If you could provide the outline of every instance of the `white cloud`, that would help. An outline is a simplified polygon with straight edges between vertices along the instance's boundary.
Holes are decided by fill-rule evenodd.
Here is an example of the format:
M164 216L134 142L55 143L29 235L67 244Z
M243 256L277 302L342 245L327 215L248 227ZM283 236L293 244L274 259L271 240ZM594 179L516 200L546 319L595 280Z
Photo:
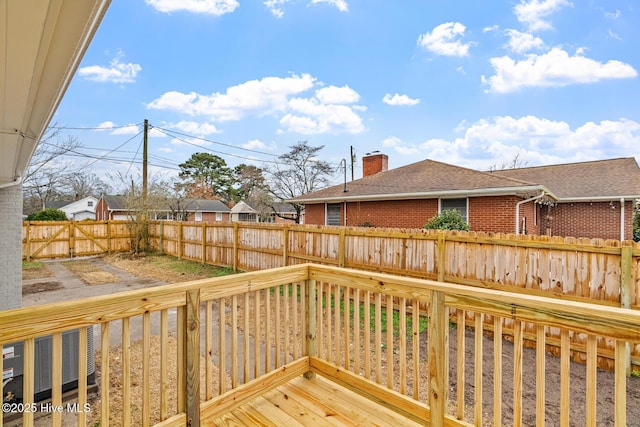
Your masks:
M608 33L609 38L616 39L614 40L622 41L622 39L619 35L615 33L610 29L609 28Z
M357 102L361 96L347 85L342 87L338 87L331 85L333 86L324 87L316 91L316 98L323 103L328 104L349 104Z
M169 127L177 129L193 135L204 136L217 133L221 133L221 130L217 129L214 125L207 123L202 123L191 121L181 121L174 124L169 125Z
M605 12L605 18L614 20L619 18L621 15L621 13L619 9L616 9L615 12Z
M236 11L234 10L240 6L237 0L145 0L147 4L159 11L164 13L168 13L180 11L185 11L200 14L209 14L219 16Z
M110 131L109 134L114 135L137 135L140 131L137 125L133 124L122 126L117 126L114 122L110 121L106 121L101 123L97 127L97 131L101 132L104 131Z
M256 150L266 149L267 147L265 143L257 139L253 139L248 141L244 144L241 145L242 148Z
M202 95L194 92L184 93L173 91L167 92L147 105L148 108L186 113L193 116L208 116L215 121L221 121L238 120L251 113L263 115L286 110L290 96L305 92L313 87L316 79L308 74L299 75L293 75L285 78L275 77L266 77L260 80L253 80L228 88L224 94L216 93L209 95Z
M499 27L497 24L494 24L494 25L486 27L483 28L482 32L485 33L496 31L500 28Z
M264 0L263 3L271 13L274 16L281 19L284 15L284 5L292 1L293 0ZM342 12L348 12L348 5L347 1L343 0L312 0L308 3L311 5L318 4L327 4L336 8Z
M136 124L131 124L126 126L118 127L114 128L110 134L115 135L135 135L141 132Z
M138 73L143 69L139 64L129 63L121 63L120 59L125 55L121 52L119 52L116 58L111 61L108 67L105 67L97 65L88 66L79 68L78 75L87 80L99 82L124 83L134 83Z
M352 106L335 104L326 104L315 98L292 98L289 103L289 107L292 112L286 115L280 120L280 124L289 132L295 132L307 135L328 133L331 134L344 133L355 134L360 133L366 130L361 117L357 114Z
M409 97L409 96L405 94L401 95L396 93L392 96L391 94L387 93L383 98L383 103L394 106L411 106L416 105L420 103L420 99L413 99Z
M593 83L606 79L632 78L637 76L637 72L631 65L615 60L602 63L578 54L571 56L565 51L559 48L554 48L550 51L541 55L530 54L525 60L517 61L507 56L492 58L490 61L496 74L488 78L482 75L482 82L489 86L488 92L505 93L512 92L524 87L559 87L568 85Z
M161 152L170 153L176 152L176 149L172 147L159 147L157 150Z
M544 40L529 33L525 33L512 29L506 29L505 33L509 39L507 46L513 52L522 54L534 50L543 48L545 45Z
M344 12L348 12L348 3L344 0L311 0L311 4L327 4L336 7L339 11Z
M436 27L430 32L420 35L417 42L418 45L426 49L439 55L450 56L467 56L469 48L474 42L464 43L460 40L464 35L466 28L464 25L458 22L447 22Z
M215 93L211 95L203 95L196 93L166 92L157 99L148 104L148 108L173 111L194 116L208 116L210 120L219 122L243 119L248 116L275 116L281 127L276 132L295 132L306 134L328 133L332 134L345 133L356 134L365 130L360 112L367 111L365 106L355 104L360 98L359 94L348 86L339 87L333 86L321 87L306 98L305 93L322 84L308 74L299 76L295 75L286 78L266 77L260 80L253 80L228 88L225 93Z
M170 144L179 146L186 145L205 147L212 145L212 142L196 137L174 137L170 142Z
M478 169L488 169L493 165L507 164L517 156L531 166L593 160L618 157L627 157L631 151L640 144L640 123L626 119L601 121L600 123L588 122L574 129L566 122L551 120L534 116L525 116L517 118L506 116L501 116L480 120L466 127L464 135L451 141L440 139L430 139L418 145L417 149L424 157ZM404 150L414 146L393 139L387 146L392 147L399 153L398 147Z
M563 7L569 7L573 6L571 2L567 0L522 0L519 4L514 7L514 12L518 20L523 24L531 31L547 30L553 28L551 24L546 18L559 10Z
M274 16L278 18L282 18L284 15L284 9L281 7L283 6L291 0L267 0L263 2L263 3L272 14Z
M421 152L415 144L410 144L395 136L391 136L384 139L382 143L383 147L389 148L393 148L396 153L403 155L415 155Z

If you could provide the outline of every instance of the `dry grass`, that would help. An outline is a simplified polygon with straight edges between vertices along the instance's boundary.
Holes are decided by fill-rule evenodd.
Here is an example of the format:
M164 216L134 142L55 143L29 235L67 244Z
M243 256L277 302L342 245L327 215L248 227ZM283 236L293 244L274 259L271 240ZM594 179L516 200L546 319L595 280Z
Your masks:
M89 285L100 285L117 282L118 278L114 275L108 272L103 271L98 265L86 260L80 260L76 261L72 261L64 262L63 265L75 275L79 277L83 282Z
M110 372L109 381L109 426L115 426L129 425L123 421L123 409L125 403L130 405L130 425L138 425L142 425L142 369L143 363L148 363L150 367L150 404L151 424L160 422L160 387L161 381L160 358L160 336L152 336L149 349L151 357L148 361L143 360L142 343L141 339L132 343L130 349L130 392L131 398L128 402L123 402L123 393L124 385L123 381L122 350L120 346L110 348L109 361ZM168 415L175 415L177 411L177 343L175 337L168 337L167 358L168 362L167 381L168 386L167 401ZM91 401L91 414L90 425L98 425L101 411L101 400L99 396ZM101 352L97 351L95 355L97 380L101 386L105 383L99 376L101 365ZM201 384L205 384L205 357L201 356L200 364L201 368L200 378ZM213 372L213 388L218 389L218 370L214 365ZM203 389L200 396L204 395Z
M25 280L37 279L51 277L53 274L48 268L45 263L39 262L32 262L22 261L22 279Z

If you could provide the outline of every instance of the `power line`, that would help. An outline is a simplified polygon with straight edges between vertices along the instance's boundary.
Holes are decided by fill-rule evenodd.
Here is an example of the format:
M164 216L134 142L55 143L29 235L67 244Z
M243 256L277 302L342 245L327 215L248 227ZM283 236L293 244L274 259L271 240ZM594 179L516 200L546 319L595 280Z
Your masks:
M186 144L194 146L200 149L219 154L221 154L238 158L251 161L257 161L265 163L279 164L274 160L267 160L248 157L230 153L211 149L188 141L175 135L173 135L171 131L166 131L160 128L155 128L166 135L178 140ZM266 153L262 153L256 150L242 149L244 150L256 152L269 155L274 157L278 157L275 155ZM213 142L202 138L194 137L192 138L197 139L209 142ZM225 144L224 145L240 149L240 148ZM192 136L186 135L188 137ZM178 135L181 133L177 133Z
M173 136L169 134L174 134L193 139L195 139L214 144L220 145L231 148L241 150L269 156L274 157L278 157L277 155L257 150L240 147L231 144L223 143L218 141L210 140L205 138L187 134L185 133L154 126L151 127L159 130L169 136ZM197 145L198 144L192 144Z

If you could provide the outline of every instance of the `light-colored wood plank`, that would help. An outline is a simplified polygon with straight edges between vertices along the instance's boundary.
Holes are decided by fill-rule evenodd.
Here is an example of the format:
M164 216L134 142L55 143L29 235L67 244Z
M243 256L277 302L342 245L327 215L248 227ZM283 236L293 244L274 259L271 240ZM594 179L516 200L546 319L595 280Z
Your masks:
M523 403L522 398L522 386L523 380L522 376L523 370L523 322L516 321L513 326L514 334L514 354L513 359L514 363L513 374L513 388L514 426L522 426L522 407Z
M102 384L109 384L110 379L109 358L110 339L109 334L110 327L109 323L103 323L101 326L101 378ZM109 423L109 387L100 387L101 403L101 425L108 427Z
M448 310L445 306L444 294L435 290L431 296L431 301L429 308L428 349L428 382L429 386L428 395L429 406L431 411L430 416L430 420L432 424L439 425L443 423L447 408L448 373L445 358L448 358L448 347L447 343L448 331Z
M203 403L200 408L201 419L214 418L233 410L268 391L288 381L297 376L302 375L310 370L310 363L308 358L303 358L270 372L256 379L232 389L213 399Z
M493 402L493 415L494 413L493 423L494 427L498 427L501 426L502 416L502 350L502 318L496 316L494 319L494 339L493 344L494 364L493 381L494 379Z
M483 403L482 385L483 373L483 314L477 312L474 313L475 329L475 347L474 345L475 353L474 363L475 368L474 373L474 418L476 425L481 425L483 417L482 409Z
M627 426L626 407L627 369L628 364L627 359L627 351L626 342L617 339L616 344L615 373L615 427Z
M570 338L568 330L562 330L561 335L560 371L560 425L563 427L569 427L570 405L570 363Z
M160 419L165 420L169 418L168 409L169 386L168 373L168 340L169 336L168 319L168 311L163 309L160 313Z
M587 338L586 383L586 427L596 427L597 405L597 337L593 335L589 335Z
M77 400L80 408L84 408L87 401L87 383L86 379L88 375L88 327L83 327L78 329L78 389ZM83 426L87 424L87 413L82 410L78 412L78 425ZM2 370L2 365L0 361L0 373ZM0 395L3 395L2 390L0 387ZM0 345L0 352L2 349Z
M128 425L131 420L131 350L130 323L130 318L127 317L122 320L121 346L122 368L122 376L121 380L122 384L122 419L123 425Z
M456 388L457 394L456 417L459 421L464 418L465 402L465 353L466 355L465 322L466 314L464 310L457 310L457 375Z
M51 404L55 407L61 407L62 403L62 385L63 381L62 374L62 365L63 361L62 348L62 333L56 333L52 335L51 344L52 345L51 350L51 385L52 389ZM54 411L52 414L52 425L56 426L60 426L62 422L62 412L58 411Z
M536 427L545 427L545 395L546 373L546 328L542 325L537 325L536 330Z
M377 414L372 416L379 420L379 424L373 423L373 425L412 425L411 422L423 423L429 419L429 410L426 405L369 380L363 378L327 362L311 357L311 367L320 375L313 380L315 386L322 387L328 392L327 397L331 399L331 406L335 408L339 406L342 410L363 412L367 414ZM359 395L346 398L341 397L339 385ZM349 412L350 417L356 417L359 415L353 415ZM362 425L371 425L367 422Z
M387 387L393 390L394 361L394 340L393 325L394 315L393 317L394 309L394 301L392 296L387 295L385 300L386 308L386 326L385 324L386 332L386 357L387 379Z

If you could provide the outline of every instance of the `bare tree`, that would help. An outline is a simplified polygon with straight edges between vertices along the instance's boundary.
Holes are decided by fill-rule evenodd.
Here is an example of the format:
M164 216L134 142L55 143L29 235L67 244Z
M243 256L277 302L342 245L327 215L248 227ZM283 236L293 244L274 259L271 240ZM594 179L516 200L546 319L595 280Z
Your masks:
M489 167L489 172L493 172L501 170L514 169L522 168L527 166L529 162L520 158L520 153L517 153L511 161L507 162L504 162L499 165L495 164Z
M65 139L61 137L60 130L53 126L47 132L40 142L23 178L23 207L26 212L42 210L45 203L58 199L68 192L67 182L73 176L81 173L83 167L63 158L65 155L74 152L82 146L76 137L69 136Z
M288 153L279 156L279 162L269 172L270 181L269 190L276 199L283 201L321 189L330 184L330 177L334 169L328 162L318 159L318 154L325 146L314 147L308 145L306 140L293 145ZM301 214L304 206L302 204L292 203L296 212L295 217L296 224L300 222Z

